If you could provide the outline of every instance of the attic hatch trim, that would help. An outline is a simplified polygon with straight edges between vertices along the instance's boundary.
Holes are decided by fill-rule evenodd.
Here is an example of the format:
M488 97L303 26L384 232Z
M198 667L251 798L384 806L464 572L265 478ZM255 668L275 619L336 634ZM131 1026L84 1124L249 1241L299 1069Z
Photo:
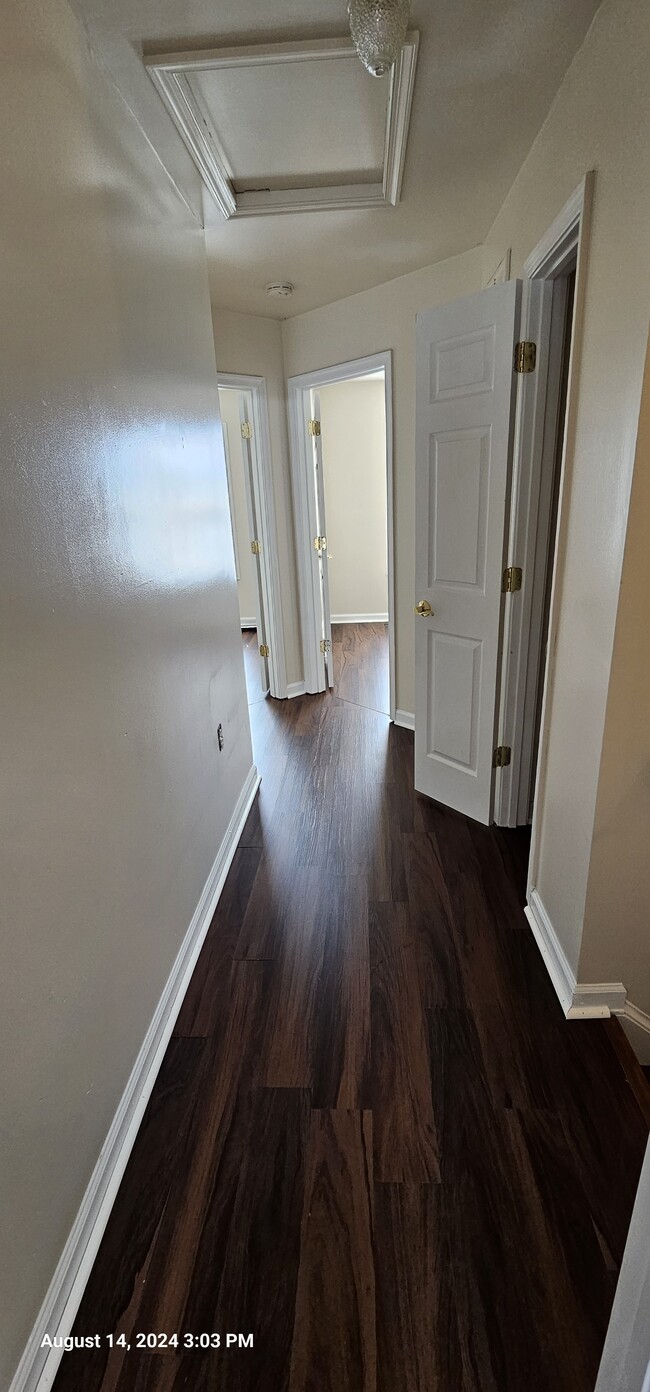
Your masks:
M390 72L384 145L382 182L318 187L307 185L284 190L263 190L236 193L219 140L191 80L191 75L221 69L357 57L351 37L221 48L208 48L194 51L144 55L144 63L208 190L225 219L305 211L325 211L396 206L400 200L420 35L415 31L408 33L399 59Z

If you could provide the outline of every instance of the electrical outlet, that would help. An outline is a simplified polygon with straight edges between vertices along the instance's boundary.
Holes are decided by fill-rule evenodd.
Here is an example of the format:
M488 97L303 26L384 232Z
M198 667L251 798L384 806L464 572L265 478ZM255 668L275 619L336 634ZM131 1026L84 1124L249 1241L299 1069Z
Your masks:
M217 727L217 739L219 751L223 751L224 745L224 737L223 728L220 722Z

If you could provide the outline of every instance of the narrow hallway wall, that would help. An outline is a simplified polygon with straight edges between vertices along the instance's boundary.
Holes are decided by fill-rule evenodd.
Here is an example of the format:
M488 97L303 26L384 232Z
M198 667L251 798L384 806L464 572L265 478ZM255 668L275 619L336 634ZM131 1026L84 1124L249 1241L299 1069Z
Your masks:
M0 592L2 744L0 1047L0 1222L0 1386L7 1388L36 1318L158 1002L202 893L252 762L227 502L203 236L113 86L89 56L85 38L64 0L5 0L0 90L2 363ZM225 749L217 751L216 722L223 723Z

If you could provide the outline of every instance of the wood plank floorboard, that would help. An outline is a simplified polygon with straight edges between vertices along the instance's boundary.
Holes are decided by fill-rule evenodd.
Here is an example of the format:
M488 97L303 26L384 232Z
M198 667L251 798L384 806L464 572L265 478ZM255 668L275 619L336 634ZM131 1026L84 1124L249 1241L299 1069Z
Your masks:
M388 625L384 623L332 624L332 650L334 690L339 699L387 714L389 713L389 670Z
M413 736L393 726L377 706L382 635L345 628L335 635L336 687L327 694L251 705L255 758L263 777L135 1144L76 1319L75 1334L123 1334L131 1346L65 1353L54 1387L61 1392L592 1392L648 1132L646 1080L608 1021L566 1022L523 913L528 834L482 827L413 793ZM253 1333L253 1347L187 1350L184 1334ZM180 1335L179 1348L136 1349L138 1332Z
M375 1267L372 1244L373 1178L372 1116L368 1111L314 1110L311 1117L289 1392L339 1392L347 1387L362 1392L377 1392L377 1366L375 1291Z

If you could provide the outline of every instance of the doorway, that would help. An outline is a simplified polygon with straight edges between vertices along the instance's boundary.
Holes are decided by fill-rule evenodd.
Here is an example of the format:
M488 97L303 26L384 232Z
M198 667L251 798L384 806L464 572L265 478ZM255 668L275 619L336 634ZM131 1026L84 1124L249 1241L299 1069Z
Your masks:
M287 695L276 535L270 459L270 449L265 382L263 378L220 373L218 380L234 558L248 699L249 705L269 695L283 697Z
M394 717L394 645L392 513L392 389L390 352L288 380L292 463L306 691L315 692L333 689L339 698Z
M558 624L561 601L563 530L566 523L566 445L572 429L572 378L578 348L586 269L587 237L593 190L593 176L588 174L526 261L524 268L521 339L537 345L535 369L520 378L516 425L511 508L507 558L521 587L505 597L500 709L498 743L510 751L510 761L496 772L495 821L501 826L532 826L530 868L534 876L539 829L536 809L544 777L552 676L553 634Z
M513 827L531 824L531 874L534 878L550 706L554 643L561 598L566 443L572 428L571 383L584 289L587 219L591 196L591 177L585 178L527 262L523 281L507 281L459 301L422 311L417 318L416 389L416 627L415 784L418 791L481 822Z

